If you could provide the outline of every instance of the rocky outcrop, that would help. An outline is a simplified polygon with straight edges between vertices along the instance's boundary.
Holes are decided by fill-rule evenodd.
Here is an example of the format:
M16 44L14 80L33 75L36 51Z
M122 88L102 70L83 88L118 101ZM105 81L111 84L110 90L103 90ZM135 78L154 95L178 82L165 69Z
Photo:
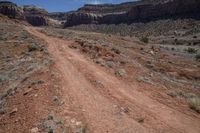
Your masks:
M39 8L35 6L26 5L22 7L24 12L24 14L29 15L47 15L48 13L45 9Z
M137 2L133 2L116 5L86 5L82 8L73 13L68 14L67 20L64 26L66 27L75 25L84 24L89 24L93 23L100 24L112 24L127 23L131 23L141 21L151 21L156 19L175 18L180 18L191 17L199 19L200 17L200 1L198 0L183 0L171 0L144 0Z
M77 25L81 23L82 24L97 24L100 20L102 17L103 16L95 14L89 13L73 13L69 15L68 14L67 20L65 24L65 28L66 27L74 25Z
M169 0L167 1L162 3L156 4L146 4L134 6L128 13L127 11L127 17L129 22L136 21L148 21L156 19L168 18L181 17L193 17L197 18L199 17L200 9L200 1L198 0L185 0L184 2L181 0Z
M45 16L35 15L30 15L26 16L26 18L27 22L34 26L45 26L49 25L49 21L48 20Z
M135 5L139 3L137 2L125 2L127 3L117 4L104 4L96 5L88 4L84 5L84 7L78 9L78 12L87 13L94 13L99 14L112 13L125 12L129 11L132 7L132 6L136 6Z
M0 13L11 18L20 18L22 16L23 12L17 5L11 2L3 1L1 1L0 4Z
M31 6L27 5L22 7L23 9L25 18L27 22L34 26L45 26L49 25L49 21L47 17L46 16L48 13L45 9L39 8L35 6Z
M35 26L44 26L49 25L48 22L49 22L47 17L45 16L49 13L45 10L40 8L38 8L34 6L27 6L19 7L15 4L11 2L5 1L1 1L0 4L0 13L11 18L18 19L26 21L32 25Z

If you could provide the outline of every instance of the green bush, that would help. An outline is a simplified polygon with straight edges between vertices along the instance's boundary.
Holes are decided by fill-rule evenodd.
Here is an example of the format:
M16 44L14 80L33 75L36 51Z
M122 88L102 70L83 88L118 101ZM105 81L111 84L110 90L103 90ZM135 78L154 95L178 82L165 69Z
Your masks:
M147 37L143 37L139 40L145 43L149 43L149 38Z
M188 47L190 48L188 48L184 50L191 54L196 53L198 52L196 51L199 51L194 48Z
M197 54L195 57L197 61L200 61L200 54Z

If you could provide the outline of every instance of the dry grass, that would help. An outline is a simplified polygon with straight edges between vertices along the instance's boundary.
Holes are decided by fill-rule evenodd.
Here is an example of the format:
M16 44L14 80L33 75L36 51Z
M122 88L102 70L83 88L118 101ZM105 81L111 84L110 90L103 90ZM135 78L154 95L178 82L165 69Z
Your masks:
M194 98L190 98L188 101L190 108L194 110L199 113L200 113L200 98L198 97L192 97Z
M180 90L176 90L178 91L172 91L168 93L168 95L174 98L177 97L182 97L186 99L189 105L189 107L199 113L200 113L200 97L199 97L193 93L187 93Z

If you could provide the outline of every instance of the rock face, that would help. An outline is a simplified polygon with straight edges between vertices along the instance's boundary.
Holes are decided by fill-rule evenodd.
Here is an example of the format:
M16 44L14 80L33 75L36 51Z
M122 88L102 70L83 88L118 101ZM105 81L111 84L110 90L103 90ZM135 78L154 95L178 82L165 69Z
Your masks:
M136 2L132 2L115 5L110 4L100 5L86 5L82 8L79 9L75 12L68 14L67 20L64 26L66 27L71 26L82 24L93 24L91 23L100 24L112 24L127 23L131 23L139 21L151 21L156 19L175 18L183 18L187 17L200 18L200 1L198 0L145 0L141 0L143 1Z
M17 8L17 5L11 2L3 1L1 1L0 4L0 13L7 16L11 18L17 18L21 16L23 12L18 6Z
M127 17L129 22L141 20L144 21L148 21L156 19L164 18L183 17L193 17L197 18L199 17L200 9L200 1L198 0L184 0L184 2L181 0L168 0L168 1L164 3L154 4L147 4L135 6L128 12L127 13Z
M66 28L67 26L76 25L80 24L81 21L81 24L95 24L99 22L102 17L103 16L91 13L73 13L71 14L67 17L67 22L65 24Z
M27 22L34 26L46 26L50 24L47 22L49 22L47 18L45 16L35 15L28 15L30 16L26 16L26 18Z
M49 25L49 22L47 17L46 16L48 13L46 10L39 8L35 6L23 6L24 15L27 22L34 26L45 26Z
M1 1L0 4L0 13L11 18L23 20L27 21L29 23L34 26L44 26L48 25L48 21L49 22L47 17L45 16L49 13L46 10L38 8L34 6L27 6L19 7L15 4L11 2L5 1Z
M127 3L115 4L103 4L97 5L87 4L83 7L78 9L78 12L86 13L91 12L89 13L103 14L107 13L111 13L115 12L113 13L125 12L129 11L132 7L133 6L137 5L140 2L125 2Z

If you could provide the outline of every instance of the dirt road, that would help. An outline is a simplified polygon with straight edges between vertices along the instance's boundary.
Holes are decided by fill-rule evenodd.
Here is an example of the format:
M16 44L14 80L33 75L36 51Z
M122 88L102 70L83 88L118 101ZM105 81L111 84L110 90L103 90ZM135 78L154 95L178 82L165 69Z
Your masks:
M146 95L138 91L136 86L137 82L131 84L127 84L117 78L111 74L108 74L105 69L99 66L91 61L87 59L77 51L69 48L68 46L74 42L47 36L39 32L34 28L30 27L26 27L27 31L41 39L47 42L49 52L55 60L55 69L59 70L61 75L62 85L63 97L69 100L70 99L69 105L64 105L66 110L69 110L69 107L74 107L74 111L80 114L85 120L84 122L87 126L86 132L99 133L103 133L107 132L112 133L147 133L152 132L161 133L161 132L168 133L166 132L173 133L200 133L200 117L190 116L169 107L157 101L152 99Z

